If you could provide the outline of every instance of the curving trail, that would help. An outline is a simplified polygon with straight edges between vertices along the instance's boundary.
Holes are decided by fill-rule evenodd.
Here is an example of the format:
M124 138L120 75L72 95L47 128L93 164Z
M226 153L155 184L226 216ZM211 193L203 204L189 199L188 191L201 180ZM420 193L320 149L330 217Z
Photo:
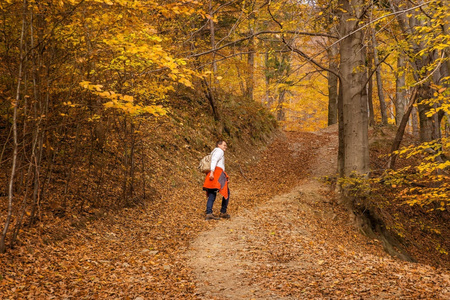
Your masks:
M241 211L231 219L218 221L213 228L200 234L191 244L186 254L189 267L193 270L197 296L201 299L450 299L450 274L447 270L435 269L426 265L408 263L391 257L384 253L379 242L370 240L360 234L355 227L352 217L337 201L330 189L319 182L318 177L335 173L337 144L336 133L330 129L307 136L290 134L282 151L277 143L267 149L266 156L269 162L279 155L289 155L275 164L281 169L266 185L267 189L274 185L285 185L283 171L293 172L290 167L303 165L297 186L288 189L288 184L285 192L251 208ZM250 183L235 184L233 196L239 199L260 192L265 186L259 182L265 178L255 176Z
M278 136L264 152L249 151L236 157L230 152L228 161L231 180L230 220L204 221L204 196L199 189L202 179L196 171L194 163L181 172L175 172L166 178L166 168L154 170L164 179L161 185L155 184L155 197L145 205L118 211L102 211L101 217L88 214L56 218L47 225L23 235L22 244L6 254L0 254L0 299L256 299L450 299L450 272L444 269L435 269L427 265L407 263L388 256L383 250L379 242L367 239L355 229L353 218L336 199L334 193L316 178L336 172L337 128L332 127L316 133L288 133ZM185 161L173 161L166 166L184 166ZM186 175L192 169L194 176Z

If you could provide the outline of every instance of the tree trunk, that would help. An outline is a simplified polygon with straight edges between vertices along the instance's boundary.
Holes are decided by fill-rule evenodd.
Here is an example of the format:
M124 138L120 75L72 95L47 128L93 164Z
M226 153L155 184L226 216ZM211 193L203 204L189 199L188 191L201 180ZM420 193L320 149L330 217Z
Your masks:
M276 111L277 121L284 121L285 119L285 114L283 108L284 99L286 92L286 90L282 90L279 95Z
M448 37L450 34L450 14L447 13L445 18L445 22L442 25L442 27L444 35ZM450 51L449 47L447 47L443 50L445 51L446 60L444 63L446 71L446 76L449 76L450 70ZM448 5L447 7L443 6L445 5L444 3L440 3L440 5L443 9L446 8L448 12Z
M365 34L363 30L355 31L358 25L358 18L360 18L363 8L364 1L360 0L350 0L352 1L339 0L339 4L343 9L340 20L340 36L347 36L341 41L340 48L340 67L342 100L343 134L343 176L349 176L354 172L358 175L366 175L369 171L368 126L368 116L367 93L365 85L367 81L367 70L362 66L365 66L365 55L363 39Z
M338 160L338 167L337 165L338 172L340 177L344 177L345 168L344 164L345 160L345 158L344 129L343 98L342 84L341 81L339 85L338 106Z
M406 91L405 86L406 86L405 65L405 61L404 57L401 53L397 59L396 90L396 96L395 107L396 113L395 117L397 126L400 126L401 121L405 112Z
M328 71L328 92L329 96L328 107L328 126L332 125L337 123L337 119L338 117L337 113L338 109L338 79L335 75ZM338 71L338 65L336 61L338 52L337 44L330 47L328 52L329 60L329 68L337 73Z
M379 63L378 53L377 48L377 43L375 35L375 30L372 30L372 49L374 62L376 70L376 74L377 88L381 114L382 120L382 124L387 126L388 122L386 104L384 96L382 80L381 75L381 66Z
M247 89L247 98L252 101L253 101L254 97L254 75L255 55L255 42L253 37L249 39L248 68ZM250 35L253 35L253 28L250 28Z
M215 98L212 90L210 86L205 78L202 78L201 82L202 82L204 90L205 95L211 107L214 119L217 121L221 120L220 119L220 115L218 111Z
M210 29L210 37L211 45L212 49L215 49L216 45L215 44L215 35L214 16L212 0L210 0L209 5L209 13L210 17L209 21ZM213 69L213 73L214 75L217 71L217 64L215 58L216 55L214 51L212 54L212 58L213 62L212 63Z
M388 163L388 169L394 169L397 155L396 155L392 153L398 150L402 141L406 126L408 122L409 118L414 106L414 104L417 98L416 95L417 95L417 91L415 88L412 95L411 94L411 99L407 110L402 117L401 121L398 123L398 127L395 138L391 147L391 156Z
M428 78L422 75L423 69L431 64L434 58L434 53L427 53L414 60L411 65L414 69L414 79L418 82L420 82L418 93L418 110L420 129L420 138L421 142L427 142L437 138L440 136L440 128L436 117L427 117L427 113L434 107L426 102L433 97L433 91L429 82L425 80ZM425 45L423 42L416 42L412 39L407 36L414 33L416 25L426 25L423 20L417 18L413 15L409 18L404 14L396 14L397 19L405 37L405 40L412 40L410 46L413 53L418 53L424 49ZM401 0L390 0L391 10L398 13L400 5L405 5ZM406 3L406 7L402 6L402 9L410 7L410 3Z
M370 126L374 126L376 124L375 119L374 109L373 102L373 76L372 78L373 72L373 63L372 54L371 56L369 51L368 54L368 59L367 57L368 65L368 76L372 76L368 79L368 85L367 90L368 98L369 118L369 124Z
M272 104L272 102L270 94L270 77L267 71L266 70L265 77L265 99L266 107L270 108ZM268 50L265 54L265 66L267 70L269 63L269 53Z
M426 142L431 141L436 138L435 133L435 121L433 116L429 117L428 118L427 113L434 107L426 102L432 97L433 97L431 88L429 83L425 83L420 86L419 93L418 108L419 118L420 140L422 142Z
M413 107L411 114L411 122L412 132L413 136L418 137L419 137L420 134L418 116L418 112L417 107Z
M19 49L20 53L19 71L18 74L16 96L13 105L12 131L13 133L13 148L12 163L9 181L8 190L8 208L7 215L5 223L0 240L0 253L4 253L6 250L6 235L8 231L11 220L12 214L12 205L14 196L13 191L15 177L18 152L18 132L17 128L18 108L19 103L20 99L20 92L22 80L23 68L24 60L23 49L25 30L26 25L27 7L27 0L23 0L23 8L22 25Z

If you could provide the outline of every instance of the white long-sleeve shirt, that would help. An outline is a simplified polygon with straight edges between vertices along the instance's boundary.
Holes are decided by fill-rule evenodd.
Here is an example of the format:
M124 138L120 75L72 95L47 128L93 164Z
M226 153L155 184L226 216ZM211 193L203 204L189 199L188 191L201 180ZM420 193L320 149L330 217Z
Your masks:
M222 168L223 171L225 171L225 162L224 151L221 149L217 147L210 153L212 154L211 161L211 171L214 171L216 167L216 166Z

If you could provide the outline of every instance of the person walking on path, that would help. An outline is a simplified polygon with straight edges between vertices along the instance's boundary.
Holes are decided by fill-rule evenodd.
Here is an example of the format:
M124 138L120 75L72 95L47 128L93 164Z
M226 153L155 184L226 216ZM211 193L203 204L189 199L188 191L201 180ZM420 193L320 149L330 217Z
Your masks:
M206 220L217 220L221 218L230 218L230 216L227 212L227 209L229 201L229 191L228 184L229 176L225 172L225 158L224 154L227 148L226 141L221 140L216 143L216 147L211 153L211 161L210 172L207 173L204 181L203 188L206 192L207 199L206 216ZM213 215L213 205L217 195L217 192L223 196L221 209L219 216Z

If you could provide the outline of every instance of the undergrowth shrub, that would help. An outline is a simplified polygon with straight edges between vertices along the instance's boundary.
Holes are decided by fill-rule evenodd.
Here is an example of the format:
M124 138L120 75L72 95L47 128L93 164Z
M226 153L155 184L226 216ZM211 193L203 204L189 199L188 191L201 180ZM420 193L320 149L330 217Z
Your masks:
M447 158L449 146L448 137L437 141L409 146L398 151L397 170L386 170L390 139L388 137L371 142L371 163L374 170L367 178L354 176L338 179L337 183L356 214L365 217L369 214L387 230L398 239L412 256L433 265L449 265L450 239L450 229L447 225L450 220L450 191L449 162ZM335 181L332 177L325 180L333 185Z

